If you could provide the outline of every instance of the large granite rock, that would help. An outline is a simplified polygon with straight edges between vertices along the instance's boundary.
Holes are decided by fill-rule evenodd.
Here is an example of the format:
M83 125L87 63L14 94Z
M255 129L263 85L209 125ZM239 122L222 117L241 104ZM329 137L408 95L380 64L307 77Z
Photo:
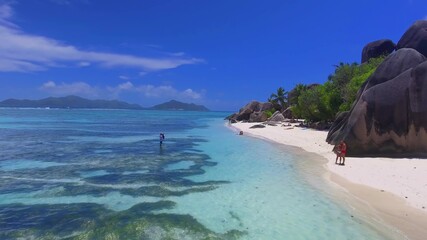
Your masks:
M285 121L285 116L284 118L283 114L278 111L276 111L268 120L268 121L275 122L281 122Z
M397 45L397 49L406 48L412 48L416 50L422 54L427 57L427 20L419 20L414 23L404 34L399 41Z
M282 113L286 120L287 119L293 119L294 117L291 109L293 108L289 107L282 112L284 113Z
M260 111L268 111L274 108L274 105L270 102L265 102L261 104L261 108Z
M235 120L237 115L237 113L234 113L224 118L224 120Z
M376 70L368 79L362 87L363 90L366 90L375 85L385 82L394 78L403 72L418 65L426 60L425 56L413 49L407 48L403 48L388 56L383 62Z
M339 143L343 138L344 140L344 136L336 136L340 133L339 132L343 130L347 120L348 120L349 115L350 111L344 111L346 112L342 112L337 115L335 120L329 130L327 138L327 142L334 144ZM338 140L335 139L338 137Z
M395 45L391 40L387 39L382 39L384 40L379 40L372 42L371 42L366 45L365 46L362 51L362 55L361 62L363 63L368 62L369 59L378 57L383 55L387 56L388 55L394 51L396 46Z
M265 128L266 126L261 124L258 124L251 126L250 129Z
M427 157L427 62L425 61L415 66L408 69L397 76L387 81L383 81L363 90L358 100L350 111L339 116L332 127L328 135L327 140L330 144L335 144L342 140L346 141L348 148L348 156L379 156L402 157ZM407 59L402 62L412 61L413 60Z
M233 119L239 121L261 122L267 120L267 118L266 114L261 112L270 110L274 108L273 104L269 102L262 103L257 101L252 101L239 110L239 112L235 114L229 116L229 119Z
M260 112L255 112L251 113L248 121L251 122L262 122L267 121L268 117L266 113L262 111L258 111Z

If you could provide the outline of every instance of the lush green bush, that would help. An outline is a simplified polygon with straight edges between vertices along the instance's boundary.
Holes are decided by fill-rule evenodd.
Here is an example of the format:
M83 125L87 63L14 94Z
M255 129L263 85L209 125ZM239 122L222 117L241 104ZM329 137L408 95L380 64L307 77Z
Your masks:
M383 61L385 57L380 57L369 60L368 63L361 64L351 63L353 64L341 63L336 66L335 72L329 76L327 81L322 85L310 86L299 84L292 90L289 93L288 102L295 117L299 118L303 118L309 121L333 121L337 113L350 110L351 107L357 96L358 91L363 84Z
M269 118L273 115L276 110L277 109L272 109L268 110L264 111L264 112L267 116Z
M342 105L340 106L339 110L340 112L345 111L349 111L357 96L357 94L363 84L376 69L377 68L374 68L369 71L357 76L353 77L350 81L346 86L346 92L345 96L346 98Z
M336 99L336 94L331 94L328 83L324 85L319 85L312 88L307 89L301 92L297 104L292 106L292 111L296 118L303 118L311 121L315 121L330 120L334 118L335 114L335 110L337 103L335 103Z

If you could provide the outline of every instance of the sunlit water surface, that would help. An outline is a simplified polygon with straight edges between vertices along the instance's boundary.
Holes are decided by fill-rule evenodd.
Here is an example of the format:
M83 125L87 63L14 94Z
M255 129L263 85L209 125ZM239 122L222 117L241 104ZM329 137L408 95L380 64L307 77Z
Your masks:
M298 169L306 159L271 143L238 135L225 126L223 118L229 113L217 112L184 112L104 110L0 109L0 239L32 238L47 239L55 238L72 239L314 239L386 239L371 226L351 214L328 195L311 186ZM165 133L166 140L161 147L157 137L161 131ZM321 176L312 176L322 182Z

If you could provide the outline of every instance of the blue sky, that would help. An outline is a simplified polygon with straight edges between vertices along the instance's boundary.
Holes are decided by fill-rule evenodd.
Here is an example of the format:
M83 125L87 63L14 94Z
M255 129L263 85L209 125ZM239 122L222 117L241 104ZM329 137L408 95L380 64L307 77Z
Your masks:
M0 1L0 100L11 98L37 99L50 96L76 95L92 99L119 99L147 107L173 99L202 104L213 110L237 110L251 100L265 101L271 93L281 86L290 91L297 83L324 83L338 62L360 62L362 46L371 41L387 38L397 42L401 36L414 21L427 18L427 4L423 0L357 1L298 1L276 0L255 1L249 0L217 0L213 1L187 0L126 0L122 1L104 0L16 0Z

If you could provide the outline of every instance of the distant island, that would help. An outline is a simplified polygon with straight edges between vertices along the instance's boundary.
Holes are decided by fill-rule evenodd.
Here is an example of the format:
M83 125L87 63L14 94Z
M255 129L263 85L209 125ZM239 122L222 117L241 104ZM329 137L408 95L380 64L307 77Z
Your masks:
M121 101L115 100L91 100L76 96L67 96L65 97L50 97L38 100L30 100L8 99L0 102L0 107L15 108L49 108L72 109L122 109L145 110L173 110L196 111L209 111L205 106L185 103L173 100L162 104L156 105L150 108L145 108L137 104L132 104Z
M205 106L201 105L197 105L192 103L190 104L180 102L175 100L171 100L171 101L157 105L154 106L149 109L158 110L176 110L195 111L210 111Z
M50 97L38 100L28 100L8 99L0 102L0 107L8 107L31 108L75 108L108 109L136 109L140 110L144 108L137 104L130 104L122 101L112 100L91 100L83 98L76 96L67 96L65 97Z

